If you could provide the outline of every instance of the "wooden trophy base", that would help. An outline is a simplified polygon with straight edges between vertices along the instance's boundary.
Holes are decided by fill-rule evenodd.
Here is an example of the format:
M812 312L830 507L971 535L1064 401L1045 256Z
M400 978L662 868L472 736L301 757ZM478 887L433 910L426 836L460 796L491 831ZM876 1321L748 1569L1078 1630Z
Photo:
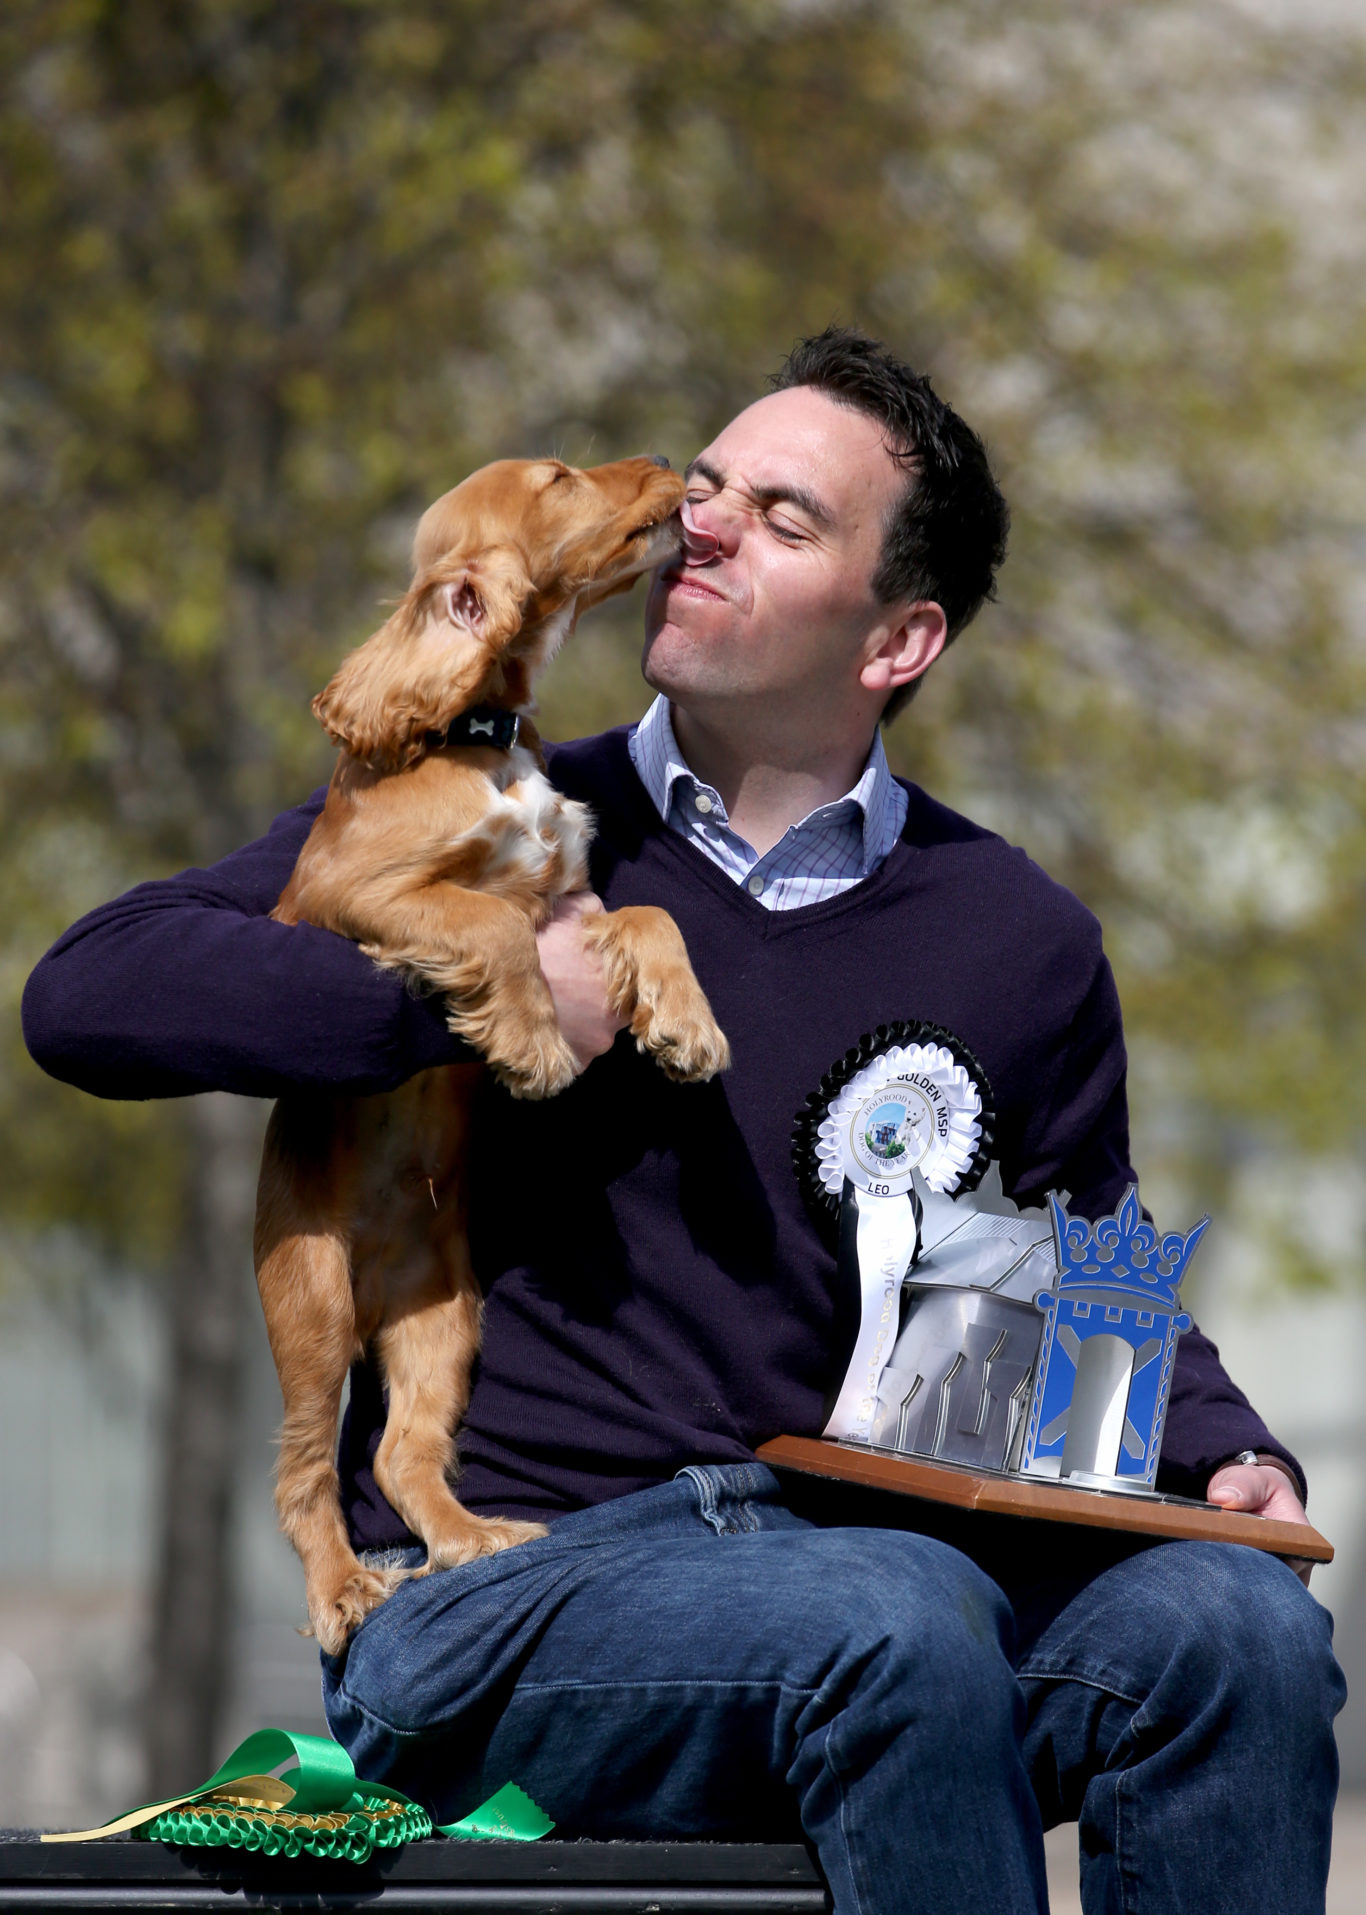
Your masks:
M756 1458L767 1465L968 1510L1135 1533L1168 1540L1210 1540L1240 1543L1275 1554L1325 1564L1334 1558L1333 1546L1312 1527L1227 1511L1219 1506L1176 1497L1151 1497L1062 1485L1048 1480L990 1473L833 1440L780 1436L759 1447Z

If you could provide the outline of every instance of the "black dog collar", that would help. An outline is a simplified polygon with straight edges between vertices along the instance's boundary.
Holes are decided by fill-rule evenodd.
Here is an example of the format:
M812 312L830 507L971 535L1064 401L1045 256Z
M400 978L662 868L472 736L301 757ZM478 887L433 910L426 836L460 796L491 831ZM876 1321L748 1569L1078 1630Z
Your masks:
M483 745L508 751L517 744L520 728L520 716L516 712L477 705L456 717L444 732L433 732L428 735L434 746L469 745Z

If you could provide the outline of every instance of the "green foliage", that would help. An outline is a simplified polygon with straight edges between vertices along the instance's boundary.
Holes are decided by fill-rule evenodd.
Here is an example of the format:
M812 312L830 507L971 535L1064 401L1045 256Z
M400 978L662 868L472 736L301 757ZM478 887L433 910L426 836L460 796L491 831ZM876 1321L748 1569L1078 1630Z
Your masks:
M1230 1164L1254 1151L1349 1149L1361 1130L1362 751L1361 440L1366 403L1361 262L1366 243L1357 143L1366 71L1363 48L1298 21L1294 35L1268 30L1219 6L1112 10L972 9L974 22L995 27L997 58L973 63L937 119L929 172L957 208L927 269L927 305L943 317L937 361L996 446L1016 514L1002 605L926 694L910 756L932 735L942 773L1089 901L1104 920L1142 1070L1136 1106L1145 1169L1164 1157L1212 1202ZM971 272L986 252L1000 262L994 275Z
M9 185L0 253L0 807L7 825L5 974L10 987L69 915L136 878L219 855L324 776L328 758L307 699L404 582L406 540L422 504L489 456L555 447L580 460L654 448L683 460L758 390L793 338L838 316L863 322L919 363L988 435L1016 515L1002 594L890 736L897 765L1023 842L1105 919L1133 1034L1143 1148L1206 1187L1242 1152L1296 1132L1318 1149L1362 1128L1360 622L1363 216L1351 157L1365 86L1361 43L1272 27L1213 0L1137 8L991 0L916 5L627 0L13 0L0 19L0 166ZM156 1256L175 1229L176 1114L108 1109L44 1083L10 1046L0 1083L0 1206L24 1223L76 1216L127 1253ZM599 614L547 681L545 729L555 736L636 716L639 596Z

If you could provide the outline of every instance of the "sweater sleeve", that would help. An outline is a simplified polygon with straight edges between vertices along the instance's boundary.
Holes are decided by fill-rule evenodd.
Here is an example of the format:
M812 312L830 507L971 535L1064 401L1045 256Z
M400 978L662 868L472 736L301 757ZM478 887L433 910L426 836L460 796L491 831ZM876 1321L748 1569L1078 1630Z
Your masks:
M1036 1201L1046 1188L1065 1189L1071 1193L1070 1210L1093 1221L1115 1211L1128 1185L1139 1180L1131 1166L1127 1104L1127 1060L1120 1007L1111 969L1098 945L1091 983L1071 1022L1061 1068L1028 1142L1025 1179ZM1306 1483L1299 1461L1273 1437L1246 1398L1223 1369L1216 1346L1194 1326L1179 1338L1158 1475L1159 1489L1202 1499L1213 1471L1245 1449L1273 1454L1285 1460L1305 1497Z
M324 798L320 790L307 803L280 816L266 835L208 868L141 885L85 916L56 942L28 979L22 1006L24 1035L32 1056L51 1075L101 1097L135 1099L223 1090L251 1096L274 1096L301 1088L366 1094L391 1089L422 1068L468 1059L471 1053L447 1032L439 1000L417 998L396 975L380 970L350 940L311 925L284 926L270 917Z

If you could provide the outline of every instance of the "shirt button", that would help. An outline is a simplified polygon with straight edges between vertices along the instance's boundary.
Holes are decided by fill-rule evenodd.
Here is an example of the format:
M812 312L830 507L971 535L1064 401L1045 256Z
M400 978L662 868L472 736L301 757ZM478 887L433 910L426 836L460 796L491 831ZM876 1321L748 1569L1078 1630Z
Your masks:
M764 879L756 874L751 876L747 882L747 890L756 898L762 895L764 888Z
M713 801L704 793L697 793L694 798L695 809L704 815L710 814L713 809Z

